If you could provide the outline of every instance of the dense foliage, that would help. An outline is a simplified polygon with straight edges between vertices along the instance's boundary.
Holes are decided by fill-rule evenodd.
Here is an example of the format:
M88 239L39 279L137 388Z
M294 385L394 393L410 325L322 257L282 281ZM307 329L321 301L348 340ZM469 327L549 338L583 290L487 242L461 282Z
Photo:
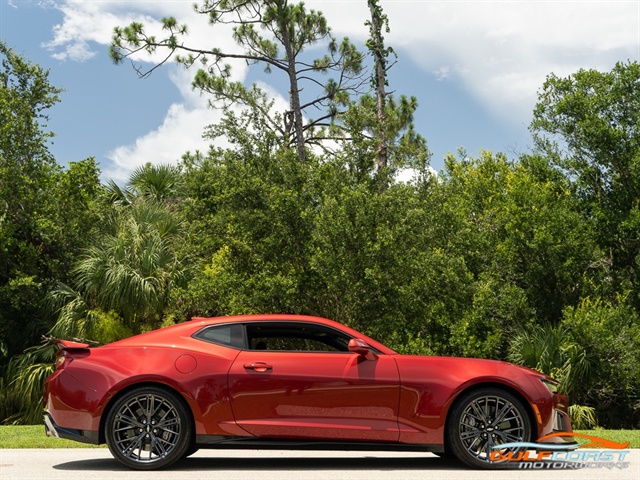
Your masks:
M47 74L3 46L0 99L0 341L2 364L1 418L6 422L38 422L40 385L52 364L52 347L38 345L41 333L107 342L194 316L263 312L288 312L326 316L363 331L403 353L473 356L512 360L556 376L581 412L604 426L637 426L640 421L640 315L638 215L640 67L633 63L617 65L612 72L581 71L565 80L551 75L541 91L531 127L539 148L516 159L485 151L448 157L441 173L430 173L425 141L412 130L413 100L385 98L385 115L376 117L374 96L365 96L349 104L340 124L350 132L349 140L331 151L306 148L303 162L297 145L284 138L263 113L269 102L263 95L243 111L226 109L223 120L206 131L208 138L226 137L230 146L184 157L177 167L147 165L134 172L126 185L100 184L95 163L90 159L62 168L48 152L44 111L57 101L58 90L48 83ZM405 183L393 179L398 168L412 166L415 178ZM380 147L384 143L388 161L380 162Z

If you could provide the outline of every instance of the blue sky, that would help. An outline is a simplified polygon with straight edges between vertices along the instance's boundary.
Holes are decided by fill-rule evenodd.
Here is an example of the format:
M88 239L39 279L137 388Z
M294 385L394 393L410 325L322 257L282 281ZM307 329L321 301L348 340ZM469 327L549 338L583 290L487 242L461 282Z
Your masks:
M527 130L537 93L547 74L569 75L580 68L608 70L618 61L640 61L640 0L579 1L381 0L381 4L389 18L391 31L385 38L398 54L398 63L391 71L389 87L397 93L417 96L420 105L415 117L416 129L426 138L433 155L431 165L437 170L442 169L444 155L463 146L471 156L481 149L503 152L512 157L529 149L531 139ZM213 30L192 9L193 0L0 0L0 39L32 61L50 69L50 82L63 89L62 102L50 110L49 128L57 135L50 149L61 164L95 156L106 178L124 181L133 168L141 164L176 162L185 151L207 148L200 136L205 125L215 123L219 113L206 107L206 99L189 88L192 73L173 65L164 67L142 81L127 63L115 67L106 55L113 27L126 25L135 19L152 26L160 17L173 15L190 26L190 42L234 48L227 33ZM361 48L366 37L367 1L314 0L305 2L308 7L323 11L336 37L348 36ZM286 91L278 92L279 79L236 65L234 71L237 79L261 80L284 100Z

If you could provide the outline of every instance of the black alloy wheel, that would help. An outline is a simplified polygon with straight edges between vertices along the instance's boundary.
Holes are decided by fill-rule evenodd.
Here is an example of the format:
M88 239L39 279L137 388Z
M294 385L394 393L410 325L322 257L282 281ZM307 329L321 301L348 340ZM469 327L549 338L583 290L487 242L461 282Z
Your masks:
M474 468L496 468L507 461L491 460L492 451L500 453L493 458L505 459L508 452L517 453L518 448L500 448L500 445L515 442L528 442L531 438L531 424L528 414L520 400L508 392L495 388L483 388L465 394L458 400L448 415L446 440L447 444L447 451L466 464Z
M139 470L151 470L166 467L184 457L189 448L192 435L192 428L189 416L182 401L173 393L158 387L141 387L130 391L117 400L109 412L105 425L105 435L108 447L115 458L127 467Z

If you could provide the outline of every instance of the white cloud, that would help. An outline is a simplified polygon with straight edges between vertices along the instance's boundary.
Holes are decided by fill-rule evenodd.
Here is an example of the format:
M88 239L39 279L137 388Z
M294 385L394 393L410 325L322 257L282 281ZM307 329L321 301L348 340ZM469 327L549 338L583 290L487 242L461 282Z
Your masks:
M190 87L192 72L176 66L170 68L169 77L181 93L182 103L175 103L170 106L162 124L156 129L139 138L132 144L120 146L106 155L112 164L104 169L104 175L118 182L125 182L135 168L146 163L159 164L176 164L186 152L207 152L211 141L202 137L204 128L221 120L222 111L209 106L208 98ZM268 85L260 82L258 86L275 100L274 109L281 111L287 108L288 102L274 89ZM219 146L228 146L226 139L219 138L214 143Z
M409 59L422 68L426 74L439 79L458 78L470 93L489 109L514 121L529 117L539 89L549 73L567 75L581 68L594 68L609 70L615 62L630 59L640 61L640 14L637 2L594 1L542 1L528 0L492 1L478 0L456 1L387 0L380 2L389 19L391 32L385 35L385 41L399 53L401 62ZM361 25L367 18L368 13L365 2L352 3L317 0L310 0L306 5L323 11L336 34L363 37L368 31Z
M143 0L133 0L129 2L118 0L103 0L95 2L80 0L67 0L56 4L56 8L63 14L63 21L53 27L53 39L44 46L53 52L53 57L62 60L84 61L90 59L97 53L95 45L107 45L111 42L115 27L124 27L134 22L143 23L147 34L162 39L167 37L167 32L162 30L161 18L173 16L181 23L189 26L189 41L201 44L209 44L212 38L229 39L229 28L225 26L217 28L218 34L212 36L212 30L208 25L207 19L193 10L192 3L178 0L161 2L154 2ZM164 59L165 53L160 50L151 55L144 51L132 56L135 61L156 63ZM233 48L233 42L229 41L228 47Z
M450 77L451 75L451 67L447 65L443 66L442 66L435 71L434 72L435 75L438 81L441 81L446 79Z
M109 43L115 26L127 24L133 21L147 22L152 21L152 17L131 14L121 17L116 16L106 8L110 2L80 2L76 0L71 0L56 6L63 15L63 22L53 26L53 39L43 46L53 52L52 56L58 60L85 61L95 56L97 51L92 47L92 43L105 45Z
M197 150L205 153L208 148L208 142L202 138L202 133L205 126L214 122L219 113L206 107L194 108L189 108L182 104L175 103L170 106L162 125L155 130L137 139L134 144L121 146L108 153L108 157L113 164L104 169L104 175L118 182L127 180L132 170L149 162L153 164L176 164L188 150L193 153Z
M146 163L159 164L176 164L187 151L195 153L195 151L206 152L210 142L202 138L204 128L220 119L221 111L209 108L207 98L194 91L190 86L192 73L176 65L166 67L169 71L169 77L181 94L181 102L171 104L161 125L154 130L138 138L131 144L119 146L106 155L112 164L103 168L104 176L119 182L125 182L135 168Z

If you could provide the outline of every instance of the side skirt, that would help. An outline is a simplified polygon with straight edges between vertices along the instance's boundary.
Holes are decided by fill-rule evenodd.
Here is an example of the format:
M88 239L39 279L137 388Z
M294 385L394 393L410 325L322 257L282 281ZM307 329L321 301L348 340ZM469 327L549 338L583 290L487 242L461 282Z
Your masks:
M346 451L400 451L423 452L444 453L444 446L437 444L415 444L368 442L344 442L316 441L304 439L277 439L253 437L231 437L196 435L196 444L198 448L211 449L244 449L299 450Z

